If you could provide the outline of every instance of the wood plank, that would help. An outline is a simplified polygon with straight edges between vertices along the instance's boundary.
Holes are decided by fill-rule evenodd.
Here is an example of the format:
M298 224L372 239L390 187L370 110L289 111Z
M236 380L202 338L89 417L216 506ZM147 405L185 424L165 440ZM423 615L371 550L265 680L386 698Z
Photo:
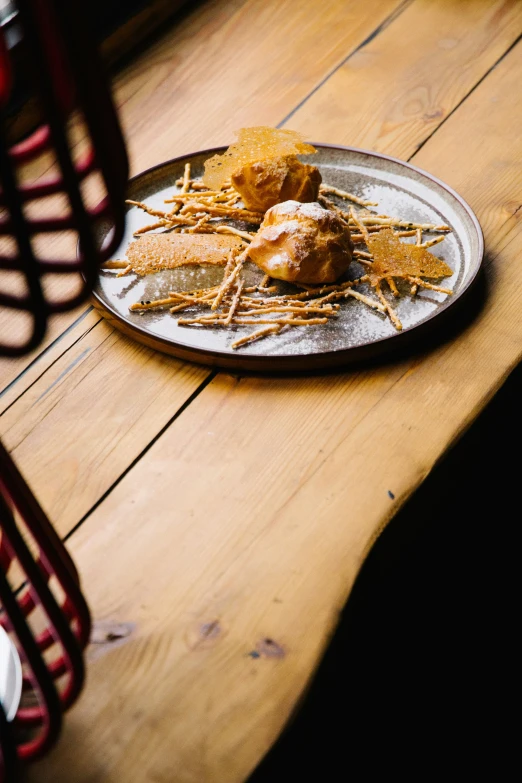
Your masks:
M35 372L42 373L40 380L2 420L1 431L8 447L15 449L15 457L63 536L71 529L171 417L173 398L182 404L206 377L206 373L173 373L176 379L183 378L182 395L155 399L153 419L136 431L126 453L127 463L112 459L107 465L103 455L112 453L115 442L120 442L121 429L128 426L125 418L114 416L112 390L105 384L106 363L98 364L91 383L99 389L99 405L93 408L87 396L93 388L78 381L85 369L76 357L91 352L96 333L90 334L71 351L66 350L69 341L56 343L53 352L45 355L31 373L9 390L8 403L34 381ZM123 105L122 113L129 127L143 113L153 113L165 131L171 125L157 116L160 101L154 92L155 77L164 88L172 89L172 81L178 78L179 62L169 63L169 51L178 41L179 58L183 58L183 82L200 94L201 69L216 64L216 79L230 92L237 76L230 68L230 54L221 60L227 35L238 34L242 48L239 58L246 57L249 24L253 22L258 34L269 25L270 8L249 7L239 14L239 3L230 17L231 8L214 3L176 30L143 58L132 65L117 85L117 101ZM358 8L335 3L326 17L317 18L317 11L293 15L285 12L285 24L300 30L307 47L312 44L314 26L335 22L343 28L330 51L321 54L320 64L310 65L302 51L282 46L282 38L276 41L284 53L278 65L272 62L272 76L277 67L284 68L290 76L306 63L306 73L284 88L290 100L295 100L341 58L346 46L354 46L382 19L373 7L368 8L369 17L357 11L357 23L352 23ZM69 476L74 486L82 486L83 490L70 495L62 486L62 476L41 459L37 442L52 441L60 428L62 408L56 401L71 393L67 430L72 437L60 442L60 460L75 467ZM161 143L158 128L148 121L143 130L132 128L132 138L143 138L134 167L143 168L173 154L171 130ZM281 92L276 100L273 85L264 72L257 90L269 100L267 111L272 113L268 119L259 121L276 122L283 113ZM143 398L150 406L155 395L154 376L166 361L163 357L156 356L139 369L147 392ZM222 106L223 116L215 125L224 141L229 138L237 107ZM128 343L116 337L110 344L114 366L129 358ZM100 436L99 453L92 455L90 426L85 427L85 418L96 415L93 425ZM253 45L255 57L267 59L267 37L260 36ZM252 68L241 78L249 80L249 93L256 90L257 70ZM172 111L176 114L187 97L186 91L173 102ZM45 414L50 404L57 412L50 418ZM219 141L215 136L201 143L211 145ZM46 363L54 362L50 372L43 374ZM55 362L61 348L64 352L63 361ZM53 386L53 393L49 398L44 389ZM183 131L187 140L191 137L186 124ZM192 46L197 29L199 46ZM199 109L203 117L206 110L203 103ZM54 385L57 376L62 376L61 383ZM379 14L392 6L384 4ZM134 413L141 418L143 409ZM151 94L156 102L150 106ZM214 27L220 22L219 34ZM215 19L216 9L222 15ZM254 10L260 17L251 17ZM215 89L217 81L208 86ZM49 471L55 478L48 480Z
M122 82L117 80L115 86L122 122L127 131L132 171L140 171L164 159L211 146L230 143L236 129L247 125L276 124L353 51L392 14L408 6L408 1L357 0L351 3L335 0L321 7L309 0L297 4L292 0L229 2L216 1L204 4L191 16L129 67Z
M347 60L323 86L288 121L288 126L305 132L310 139L371 149L408 159L424 140L441 124L473 87L515 41L522 31L522 5L516 0L478 0L472 4L450 0L419 0L405 9L401 16Z
M280 731L310 677L372 540L452 441L464 430L522 355L522 325L517 317L522 271L516 261L522 249L519 187L522 155L519 121L522 99L518 86L522 64L522 46L513 50L415 157L415 162L447 180L476 208L486 233L489 296L482 312L460 337L422 357L363 372L299 380L241 379L219 375L173 424L71 539L71 550L81 570L96 618L137 623L133 636L116 649L109 649L92 664L89 686L69 718L59 750L32 771L31 780L64 779L103 781L156 779L242 781Z
M309 0L297 4L291 0L267 0L261 3L256 0L214 0L200 5L168 30L165 36L114 77L114 93L128 144L132 174L136 173L162 161L201 148L230 143L234 129L247 125L265 124L274 125L281 121L291 107L303 100L313 88L393 12L406 6L409 0L333 0L323 7ZM0 365L0 389L12 382L42 350L58 337L79 315L78 311L54 319L42 347L20 359L2 361ZM7 335L12 321L11 313L0 312L0 331ZM39 176L49 168L47 157L42 170L35 168L30 171ZM75 143L80 147L83 136L77 129Z
M29 387L18 405L10 407L0 420L2 440L14 456L58 530L64 535L92 507L209 375L208 369L174 360L123 338L103 320L97 321L97 315L91 314L94 325L62 355L38 381ZM24 408L23 418L18 415L20 405Z
M65 333L61 332L61 339L49 345L46 351L39 353L23 372L25 377L8 385L0 395L0 415L17 400L21 397L22 391L27 389L37 381L52 364L97 323L102 319L101 313L91 308L89 308L80 314L77 320Z
M153 382L143 385L144 409L136 408L135 415L140 417L140 423L113 415L113 391L106 383L106 364L93 362L90 383L98 389L99 403L94 410L90 403L91 385L77 383L77 375L85 370L75 365L53 392L52 403L57 409L52 417L45 416L49 400L40 397L58 374L74 360L68 357L54 366L51 375L44 374L28 395L23 395L6 417L0 420L0 432L62 535L68 532L118 477L124 463L105 459L105 454L113 454L114 444L120 441L124 428L132 429L134 436L127 452L128 465L173 415L169 396L154 400L156 392ZM446 7L443 3L437 15L429 4L430 14L412 19L410 13L414 5L408 8L377 37L387 37L381 58L389 58L379 66L382 71L394 69L397 93L402 94L411 86L411 75L425 50L431 51L434 64L431 70L425 69L426 91L439 95L449 112L474 85L479 73L476 65L470 70L465 67L471 58L469 44L457 50L463 57L460 65L452 54L452 67L468 73L469 81L460 80L458 93L448 78L448 63L438 55L441 29L446 36ZM48 476L50 465L40 457L39 448L43 442L60 443L60 460L77 466L67 484L82 487L79 492L69 493L66 503L62 502L61 475ZM393 110L395 96L390 90L382 91L380 81L374 76L359 87L360 73L349 88L356 102L368 100L372 84L384 112ZM388 152L395 153L397 144L403 154L411 154L425 137L425 128L417 127L415 138L406 113L403 119L409 146L405 146L400 132L389 138ZM498 38L491 37L492 53L479 25L475 60L486 70L498 53ZM115 338L108 347L114 367L134 357L126 341ZM480 22L473 7L467 15L452 19L453 36L466 38L469 27ZM415 23L417 45L407 47L408 56L398 60L395 41L408 33ZM91 416L92 428L100 434L96 459L92 460L91 427ZM89 347L95 335L89 335L85 342L80 340L75 348L76 356ZM155 363L166 360L156 357L140 370L146 375L155 372ZM193 375L194 387L184 386L189 396L207 376ZM316 95L310 99L310 123L316 122ZM515 32L505 33L504 45L509 45ZM71 414L73 410L86 412L75 420ZM371 137L361 140L362 146L370 146ZM68 432L62 441L59 434L65 426ZM62 421L60 414L63 409L67 411L66 419ZM340 115L339 128L343 127L345 117ZM442 94L445 86L449 91L446 99ZM329 81L336 81L338 72ZM345 90L344 80L339 87ZM333 104L333 112L340 108Z

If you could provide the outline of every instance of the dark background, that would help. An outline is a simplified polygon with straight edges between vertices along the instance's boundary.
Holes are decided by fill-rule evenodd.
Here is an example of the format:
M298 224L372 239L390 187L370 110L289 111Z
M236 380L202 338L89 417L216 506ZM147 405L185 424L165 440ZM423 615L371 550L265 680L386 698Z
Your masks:
M484 412L392 521L373 548L357 580L339 626L300 712L267 758L250 779L250 783L315 779L319 781L374 780L394 775L422 782L436 774L445 780L479 774L481 779L499 781L515 779L520 773L515 734L518 718L516 644L518 617L518 548L515 542L521 518L521 484L519 448L521 434L522 368L517 368Z

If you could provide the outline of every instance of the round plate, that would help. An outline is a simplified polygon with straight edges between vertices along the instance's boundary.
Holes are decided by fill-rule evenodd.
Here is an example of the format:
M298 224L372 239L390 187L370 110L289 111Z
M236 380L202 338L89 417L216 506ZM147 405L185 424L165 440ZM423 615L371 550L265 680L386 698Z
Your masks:
M178 326L176 317L166 309L140 313L128 311L131 303L165 297L170 290L188 290L214 285L222 279L222 268L185 268L161 271L141 278L134 275L118 278L113 271L101 271L94 302L118 329L147 345L180 358L218 367L259 372L303 371L343 365L393 349L409 338L419 336L440 323L440 316L455 305L477 276L483 257L483 239L479 223L469 206L448 186L414 166L384 155L351 148L316 144L317 152L312 162L319 167L324 182L378 203L379 212L416 222L445 223L453 229L443 242L434 248L434 254L445 260L454 271L452 277L444 279L443 285L453 290L452 296L424 289L416 296L405 295L392 302L403 325L403 332L398 332L388 318L352 298L341 305L338 317L321 326L291 328L235 350L229 346L235 339L251 332L254 327L238 326L229 329ZM164 210L164 200L176 190L174 181L182 175L185 163L190 162L193 176L202 176L204 160L226 148L218 148L175 159L155 167L133 178L129 184L128 197ZM137 208L128 209L125 237L114 258L123 259L136 229L155 220ZM246 277L254 282L261 279L262 273L252 264L246 264ZM110 226L101 226L101 241L108 234ZM356 275L364 273L355 263L351 267ZM374 296L361 285L359 291Z

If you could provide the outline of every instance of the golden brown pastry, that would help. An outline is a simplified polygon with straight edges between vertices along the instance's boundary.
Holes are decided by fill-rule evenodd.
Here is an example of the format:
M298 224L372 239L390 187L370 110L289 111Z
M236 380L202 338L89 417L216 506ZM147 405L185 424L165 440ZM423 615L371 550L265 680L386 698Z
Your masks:
M333 211L323 209L318 203L309 203L303 204L296 201L286 201L269 209L260 228L249 248L249 257L267 274L276 279L313 284L331 283L337 280L347 269L352 259L353 245L347 224Z
M241 195L246 208L250 210L264 212L275 204L289 200L294 200L300 202L313 202L317 200L320 185L322 180L321 175L317 167L303 163L294 155L248 163L233 173L231 177L232 184Z
M136 240L129 245L127 256L129 263L138 275L145 275L158 270L176 268L182 266L207 264L222 266L226 264L230 250L237 252L243 247L241 240L237 236L221 234L197 234L162 233L147 235Z

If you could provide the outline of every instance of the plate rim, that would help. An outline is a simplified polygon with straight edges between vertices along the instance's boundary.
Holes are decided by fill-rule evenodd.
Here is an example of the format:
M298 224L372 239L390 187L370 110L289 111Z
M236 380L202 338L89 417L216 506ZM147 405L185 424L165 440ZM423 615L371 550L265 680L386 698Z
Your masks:
M432 314L411 328L354 346L310 354L235 354L217 349L206 349L190 345L152 333L144 327L130 322L116 310L94 290L92 294L95 306L116 328L147 346L176 357L212 367L268 372L320 369L351 364L403 346L407 340L415 339L434 321L455 310L462 303L482 268L485 246L482 228L478 219L468 202L452 187L436 176L413 164L387 154L361 148L322 142L310 142L314 147L364 155L390 162L412 171L433 182L456 199L467 214L475 230L478 242L477 257L478 261L456 298L444 308ZM216 147L185 153L154 165L138 173L129 179L127 187L158 170L195 156L219 154L228 148L224 144Z

